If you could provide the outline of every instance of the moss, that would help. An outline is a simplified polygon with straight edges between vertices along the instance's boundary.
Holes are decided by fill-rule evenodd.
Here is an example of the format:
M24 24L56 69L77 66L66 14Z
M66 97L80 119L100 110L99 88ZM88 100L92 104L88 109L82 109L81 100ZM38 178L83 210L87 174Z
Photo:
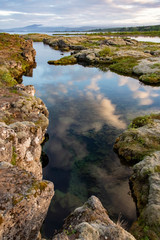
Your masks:
M130 230L130 232L134 235L136 239L143 240L159 240L160 238L160 234L159 230L160 226L154 225L150 226L146 225L146 223L145 219L141 216L132 226Z
M15 121L13 115L12 114L8 115L10 114L7 115L7 114L1 119L0 120L1 121L6 123L6 125L8 125L14 122Z
M24 197L20 195L19 197L13 197L12 200L12 204L14 207L17 203L21 202Z
M129 128L138 128L144 126L148 124L152 124L153 122L153 120L151 116L147 115L143 116L140 116L132 120L131 125L130 123Z
M156 63L151 66L152 69L157 68L159 68L160 70L160 63Z
M137 65L138 63L138 59L131 57L124 57L120 58L114 59L114 63L109 66L110 69L114 71L122 74L131 75L133 71L133 67Z
M13 145L12 150L12 156L11 163L12 165L16 165L17 156L15 147Z
M6 70L7 71L3 70L0 70L0 84L1 86L4 85L11 87L17 84L17 82L11 75L11 73Z
M64 57L58 60L48 61L48 64L61 65L67 65L76 64L77 63L77 59L75 57L71 56L68 56Z
M139 80L147 84L147 83L152 84L159 84L160 82L160 72L155 72L157 73L145 74L141 76L140 76Z
M113 54L113 52L110 47L106 47L102 49L99 53L100 57L112 56Z
M29 194L33 194L31 193L33 192L34 197L38 197L36 196L39 195L45 190L48 185L48 183L44 181L39 182L35 181L33 181L32 186L28 189L27 193Z
M87 48L92 48L97 47L101 44L99 42L90 40L91 41L83 42L82 41L81 45Z

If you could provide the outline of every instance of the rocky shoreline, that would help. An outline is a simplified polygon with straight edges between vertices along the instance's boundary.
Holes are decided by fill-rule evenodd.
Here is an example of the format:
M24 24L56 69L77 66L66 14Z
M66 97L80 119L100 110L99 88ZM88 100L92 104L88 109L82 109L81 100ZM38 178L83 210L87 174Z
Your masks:
M35 51L32 45L32 41L27 41L17 36L6 34L0 34L0 88L1 86L0 100L0 183L0 239L32 239L34 240L40 238L39 231L46 215L52 197L54 193L53 183L42 180L42 167L40 161L41 151L41 147L48 124L48 112L42 100L34 97L35 90L33 86L25 86L22 84L17 84L17 79L26 71L28 66L33 66L35 59Z
M60 65L75 64L77 63L82 64L93 65L92 66L105 65L111 70L120 74L131 76L137 78L142 82L146 84L160 84L160 44L141 42L128 38L113 38L97 36L81 36L79 37L62 37L56 38L50 37L43 40L44 43L47 44L57 50L66 51L71 51L71 55L67 57L64 57L58 60L51 60L47 63L51 64Z
M136 222L132 225L131 231L137 239L145 239L156 240L160 239L160 190L159 186L160 182L160 122L160 115L155 113L154 115L139 117L133 120L130 128L120 135L117 139L115 143L114 148L122 160L129 164L133 166L133 174L130 179L130 183L134 200L135 198L138 214L138 218Z

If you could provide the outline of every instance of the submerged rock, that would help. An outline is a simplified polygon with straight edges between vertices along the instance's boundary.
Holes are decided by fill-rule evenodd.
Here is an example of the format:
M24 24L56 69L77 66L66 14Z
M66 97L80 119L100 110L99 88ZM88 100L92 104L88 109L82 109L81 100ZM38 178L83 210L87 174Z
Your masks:
M77 240L98 240L102 239L115 240L135 240L135 238L121 227L119 223L115 224L109 217L106 210L102 205L100 201L97 197L93 196L88 199L88 200L83 206L76 209L66 218L61 233L58 234L53 237L53 240L70 240L68 239Z

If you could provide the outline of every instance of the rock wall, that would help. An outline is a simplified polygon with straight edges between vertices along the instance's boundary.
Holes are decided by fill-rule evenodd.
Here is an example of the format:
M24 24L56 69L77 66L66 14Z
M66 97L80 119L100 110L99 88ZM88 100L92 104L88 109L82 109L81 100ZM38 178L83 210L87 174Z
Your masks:
M14 239L19 240L26 239L24 240L37 239L39 230L46 215L47 210L51 199L53 195L53 184L47 181L40 181L36 179L33 175L24 170L5 162L1 162L0 165L0 228L0 240L10 240Z
M138 216L138 220L132 225L131 231L137 239L145 239L156 240L160 239L160 137L160 125L159 114L154 114L150 116L138 117L132 121L131 128L127 130L118 137L114 146L115 150L122 159L124 161L132 165L133 165L133 174L130 179L130 183L132 191L133 196L135 200L137 206Z
M53 187L53 183L46 181L42 181L42 168L40 160L41 152L41 147L48 124L48 111L41 99L34 97L35 90L33 86L25 86L22 84L17 84L15 80L25 70L24 66L30 66L34 64L35 58L35 51L32 45L32 41L27 41L17 37L4 34L5 41L7 39L11 47L16 46L13 51L14 51L18 58L10 60L11 56L8 54L11 54L9 47L5 51L4 59L1 62L2 75L0 75L0 82L1 86L0 97L0 177L0 240L22 240L34 240L39 239L39 231L46 215L52 197L54 193ZM0 49L1 55L4 49Z

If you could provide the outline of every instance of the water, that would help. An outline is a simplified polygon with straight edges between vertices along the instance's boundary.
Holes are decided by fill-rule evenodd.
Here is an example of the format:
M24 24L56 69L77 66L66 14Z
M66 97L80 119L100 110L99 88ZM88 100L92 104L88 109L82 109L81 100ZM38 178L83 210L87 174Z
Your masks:
M143 36L139 36L137 37L131 37L131 38L136 40L139 41L143 41L156 43L160 43L160 37L151 37Z
M36 91L36 96L41 98L45 103L49 111L49 117L50 123L48 128L49 140L44 147L44 151L49 160L48 164L43 170L44 178L54 182L56 192L51 203L50 208L42 229L42 234L47 237L51 237L54 231L62 226L63 220L75 207L80 206L86 201L88 197L94 194L99 198L107 209L111 218L116 221L121 213L123 219L125 219L129 226L136 217L135 205L130 194L128 183L128 179L132 172L130 168L122 165L118 157L113 151L113 145L117 136L126 129L132 118L141 115L159 111L160 91L158 87L154 87L142 85L138 80L128 77L118 75L109 71L103 72L99 69L94 67L84 67L79 65L65 66L56 66L47 64L47 60L57 59L61 57L61 52L57 51L42 43L33 43L37 53L36 59L37 65L33 72L33 77L23 77L24 84L34 84Z

